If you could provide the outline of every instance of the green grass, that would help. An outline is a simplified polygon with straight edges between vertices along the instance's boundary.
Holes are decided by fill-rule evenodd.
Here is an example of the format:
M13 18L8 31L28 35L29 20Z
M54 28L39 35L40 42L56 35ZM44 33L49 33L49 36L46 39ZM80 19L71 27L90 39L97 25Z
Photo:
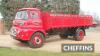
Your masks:
M22 50L18 50L5 48L0 48L0 56L100 56L100 54L88 53L56 53L50 52L40 51L36 51Z

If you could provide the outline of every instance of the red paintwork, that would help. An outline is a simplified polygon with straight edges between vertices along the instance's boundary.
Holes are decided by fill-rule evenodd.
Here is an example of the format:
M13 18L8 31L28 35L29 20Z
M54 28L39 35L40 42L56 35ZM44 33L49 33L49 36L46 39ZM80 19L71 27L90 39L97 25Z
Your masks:
M43 12L39 9L35 8L25 8L21 9L18 11L22 10L26 10L28 13L28 18L30 19L26 20L14 20L13 23L13 27L11 27L15 29L17 33L16 34L16 38L18 39L25 40L29 40L33 33L37 32L38 31L39 31L45 34L46 36L46 30L52 29L55 28L63 28L63 27L67 28L71 27L69 28L76 27L82 27L82 26L86 27L84 26L88 27L92 25L92 17L90 16L84 16L76 15L72 15L68 14L70 15L64 14L52 14L47 12ZM31 19L30 12L31 11L37 11L38 14L39 12L39 18L35 19ZM23 26L20 26L20 23L24 23Z
M51 28L56 28L69 27L76 27L87 26L91 26L92 24L92 17L90 16L84 16L74 15L60 14L55 14L43 13L44 17L43 15L44 19L43 17L44 27L46 30L47 30Z

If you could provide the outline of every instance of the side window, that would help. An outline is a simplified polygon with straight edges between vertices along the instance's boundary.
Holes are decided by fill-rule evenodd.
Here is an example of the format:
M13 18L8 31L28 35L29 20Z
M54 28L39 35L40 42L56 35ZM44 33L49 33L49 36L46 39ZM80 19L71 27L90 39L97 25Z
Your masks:
M34 20L34 18L39 18L38 12L31 11L33 12L31 12L31 16Z

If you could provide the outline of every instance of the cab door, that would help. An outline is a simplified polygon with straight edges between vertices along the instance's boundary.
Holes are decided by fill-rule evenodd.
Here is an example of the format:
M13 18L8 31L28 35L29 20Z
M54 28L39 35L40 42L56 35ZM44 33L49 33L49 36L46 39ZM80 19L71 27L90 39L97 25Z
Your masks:
M33 27L34 29L34 27L37 28L42 28L42 20L40 14L40 13L41 12L37 11L31 10L33 11L30 11L29 15L30 13L29 17L30 15L30 19L28 23L29 23L29 25Z

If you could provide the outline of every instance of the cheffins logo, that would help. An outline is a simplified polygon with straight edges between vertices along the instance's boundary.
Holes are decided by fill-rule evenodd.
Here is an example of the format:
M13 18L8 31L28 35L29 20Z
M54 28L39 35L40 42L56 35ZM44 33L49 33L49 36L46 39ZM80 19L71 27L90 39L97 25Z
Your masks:
M62 51L65 52L94 52L94 44L62 44Z

